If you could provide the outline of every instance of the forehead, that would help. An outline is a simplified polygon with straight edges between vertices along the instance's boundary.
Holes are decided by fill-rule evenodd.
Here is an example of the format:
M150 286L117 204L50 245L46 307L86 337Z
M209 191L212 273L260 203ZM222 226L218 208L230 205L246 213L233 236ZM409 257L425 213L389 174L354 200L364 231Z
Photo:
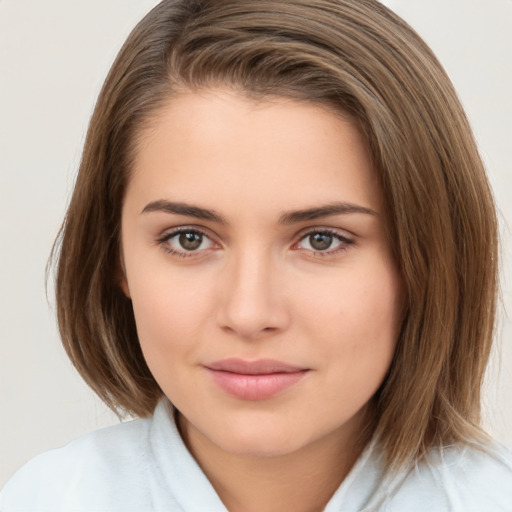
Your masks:
M142 208L145 201L168 198L198 202L213 207L227 209L234 207L243 210L248 208L289 210L313 204L346 201L379 210L381 201L381 195L365 142L356 125L350 118L315 104L281 97L271 97L255 100L236 92L223 90L207 90L198 93L186 92L173 97L154 116L139 136L132 174L128 188L127 201L134 195Z

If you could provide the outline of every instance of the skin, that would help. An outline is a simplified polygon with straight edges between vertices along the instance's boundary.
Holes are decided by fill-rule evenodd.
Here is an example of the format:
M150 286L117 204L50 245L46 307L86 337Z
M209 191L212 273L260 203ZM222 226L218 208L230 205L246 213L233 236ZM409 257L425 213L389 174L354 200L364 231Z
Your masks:
M179 427L185 442L230 511L322 510L362 450L357 440L367 421L368 403L384 379L393 357L400 320L401 282L387 238L383 198L362 137L349 118L310 103L276 97L256 101L237 92L219 89L175 95L140 135L133 173L128 185L122 215L123 290L132 300L142 350L155 379L179 411ZM269 357L307 370L302 380L265 400L246 400L228 394L214 382L205 364L232 357L250 361ZM315 219L289 215L286 223L281 222L286 213L342 203L358 206L362 211L321 214ZM162 201L192 205L214 212L217 217L198 218L194 210L168 211ZM175 228L184 228L201 245L187 252ZM319 251L318 241L332 244Z

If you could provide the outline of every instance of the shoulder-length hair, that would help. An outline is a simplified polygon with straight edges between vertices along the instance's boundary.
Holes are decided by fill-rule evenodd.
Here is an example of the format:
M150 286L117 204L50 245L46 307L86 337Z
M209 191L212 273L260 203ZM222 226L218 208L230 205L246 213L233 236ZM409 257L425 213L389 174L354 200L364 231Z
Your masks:
M365 138L387 202L390 226L389 234L405 289L405 313L393 362L386 379L372 401L375 427L390 467L419 459L429 447L479 439L480 389L492 342L497 290L497 221L490 188L467 120L449 79L427 45L405 22L375 0L163 0L136 26L121 50L106 79L90 123L74 192L54 251L59 252L56 280L57 311L61 336L69 357L88 384L111 408L143 417L151 414L162 392L145 363L138 341L132 306L119 287L120 216L138 134L159 108L178 90L225 86L253 96L277 95L326 105L355 119Z

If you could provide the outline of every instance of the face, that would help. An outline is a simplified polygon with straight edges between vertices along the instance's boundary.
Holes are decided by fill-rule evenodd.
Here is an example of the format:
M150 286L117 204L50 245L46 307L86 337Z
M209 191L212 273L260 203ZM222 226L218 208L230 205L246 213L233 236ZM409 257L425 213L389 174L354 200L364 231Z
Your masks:
M400 281L386 235L383 199L362 138L352 121L321 107L289 99L271 98L258 102L234 92L213 90L176 95L154 118L140 137L133 173L127 189L122 215L123 290L132 300L141 347L149 367L160 387L181 413L183 428L203 441L231 454L278 455L299 450L327 438L350 442L361 428L366 405L383 381L393 357L400 318Z

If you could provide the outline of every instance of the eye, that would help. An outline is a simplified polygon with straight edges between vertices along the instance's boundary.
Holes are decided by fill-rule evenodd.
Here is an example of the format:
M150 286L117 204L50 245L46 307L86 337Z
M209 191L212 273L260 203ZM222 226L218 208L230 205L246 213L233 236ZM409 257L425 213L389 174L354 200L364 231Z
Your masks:
M215 245L213 241L204 233L196 229L186 228L182 228L166 234L161 238L158 241L166 251L176 255L185 257L189 255L213 248Z
M311 251L317 253L333 254L341 250L345 250L347 246L353 243L354 241L336 232L328 230L318 230L316 231L312 231L303 236L297 244L296 248Z

